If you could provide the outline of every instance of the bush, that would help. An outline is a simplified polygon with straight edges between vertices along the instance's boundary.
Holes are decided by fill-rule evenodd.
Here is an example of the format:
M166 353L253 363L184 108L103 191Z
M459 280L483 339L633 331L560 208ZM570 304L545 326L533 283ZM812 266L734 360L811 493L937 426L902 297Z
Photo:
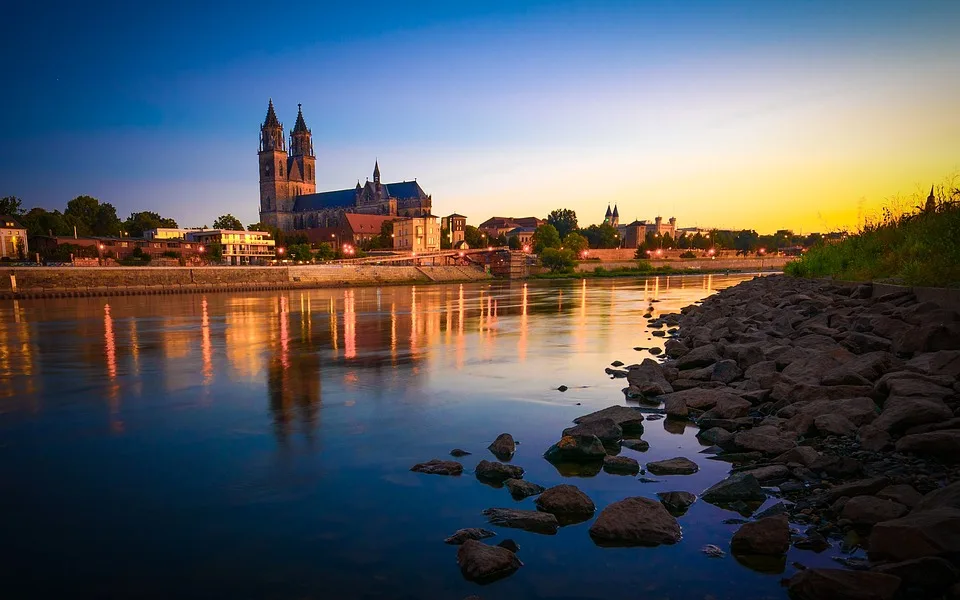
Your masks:
M540 255L541 264L546 267L553 273L568 273L573 271L576 263L574 253L568 249L560 250L553 248L546 248Z
M593 272L598 275L601 275L606 272L605 268L601 266L598 266L594 268Z
M637 260L636 263L636 268L638 271L645 272L652 271L654 270L650 262L645 260Z
M690 259L697 258L697 254L691 251L687 251L682 253L678 256L682 259Z

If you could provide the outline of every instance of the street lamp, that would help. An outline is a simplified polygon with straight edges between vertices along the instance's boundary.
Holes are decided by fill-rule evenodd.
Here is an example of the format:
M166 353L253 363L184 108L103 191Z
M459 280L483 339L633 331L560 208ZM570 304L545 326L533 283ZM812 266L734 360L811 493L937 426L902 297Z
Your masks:
M276 249L280 259L281 261L285 250L283 247L280 247Z

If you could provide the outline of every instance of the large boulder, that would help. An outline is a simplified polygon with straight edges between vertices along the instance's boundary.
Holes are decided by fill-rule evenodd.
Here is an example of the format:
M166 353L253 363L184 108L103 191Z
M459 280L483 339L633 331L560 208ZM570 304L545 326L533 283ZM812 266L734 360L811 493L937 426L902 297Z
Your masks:
M714 408L719 402L724 401L735 403L739 403L743 400L738 396L730 392L717 389L693 388L665 395L659 398L666 403L672 399L679 399L689 408L704 411Z
M724 448L729 447L732 443L734 438L734 434L720 427L714 427L709 429L701 429L697 434L697 438L701 441Z
M465 579L482 583L488 583L509 576L523 565L514 552L498 546L491 546L475 540L467 540L459 547L457 555L457 562Z
M625 456L608 456L603 457L603 470L611 474L630 475L634 475L638 473L640 469L638 461L633 458Z
M815 448L808 446L797 446L775 457L771 462L782 464L796 463L808 468L822 458L820 454Z
M776 431L773 427L761 427L754 429L740 432L734 435L734 444L742 449L760 452L771 455L778 455L796 447L795 436Z
M659 461L649 462L646 466L648 471L655 475L687 475L695 473L699 470L698 465L692 461L684 457L677 457Z
M858 426L872 422L877 416L877 406L870 397L853 397L837 400L815 400L807 402L799 402L789 405L777 412L777 416L788 419L785 428L800 434L806 434L813 425L817 417L825 415L840 415L846 418Z
M501 433L488 448L499 460L509 460L515 452L516 445L514 440L510 433Z
M879 523L874 526L870 536L868 549L871 559L883 559L901 561L929 556L946 555L960 552L960 510L952 508L936 508L928 510L916 510L904 517Z
M596 544L602 546L652 546L677 543L681 537L681 530L677 521L661 503L644 497L630 497L605 507L590 528L590 535Z
M667 416L674 418L686 418L690 412L685 401L681 398L666 396L664 400L664 409Z
M897 484L888 486L879 491L875 496L880 499L891 500L910 509L914 508L923 501L923 496L911 486L907 484Z
M708 488L700 497L705 501L714 504L721 504L739 501L762 501L766 499L766 495L757 479L751 475L738 473L732 475Z
M635 408L619 405L615 405L574 419L574 423L579 424L587 423L595 420L607 418L612 420L621 427L623 433L638 435L643 434L643 428L644 414Z
M758 467L744 472L753 476L762 483L781 481L792 478L792 473L790 469L784 465L780 464L776 464Z
M700 346L691 350L677 359L675 366L681 370L690 369L709 366L721 360L721 357L716 346L709 343L708 345Z
M657 495L663 505L672 515L679 516L685 514L688 509L696 500L697 496L689 492L681 491L673 491L669 492L658 492Z
M659 363L651 359L645 359L642 363L634 368L628 368L627 379L631 387L635 387L642 394L648 396L656 396L670 393L674 391L672 387L666 378L662 367Z
M735 360L726 359L728 360L722 360L714 364L710 380L721 382L725 384L729 384L741 378L743 373Z
M489 523L502 527L522 529L528 531L552 535L556 533L559 523L554 515L550 513L536 511L518 510L506 508L489 508L482 512L488 519Z
M509 479L522 479L524 471L521 467L483 460L481 460L476 467L475 472L476 478L484 482L500 484Z
M517 500L521 500L528 497L542 493L545 488L537 484L519 479L512 479L507 479L503 482L504 486L510 491L512 497Z
M957 462L960 458L960 430L946 430L905 436L898 440L895 447L898 452L918 454L924 456L931 456L947 462Z
M592 516L597 508L591 499L575 485L562 484L546 489L535 501L538 510L555 515L562 524L568 524L572 522L579 522Z
M822 434L829 435L846 436L853 435L857 430L857 426L847 418L839 414L827 414L818 416L814 420L814 427Z
M896 353L902 355L949 350L960 350L960 325L953 323L932 323L920 327L907 329L894 340L893 348Z
M931 375L935 375L960 379L960 350L955 350L951 351L942 351L919 354L906 363L905 368L917 372Z
M954 508L960 510L960 481L959 481L933 491L925 495L916 506L916 510L929 510L939 508Z
M463 467L461 463L454 461L441 460L437 459L432 460L414 465L410 470L416 472L428 474L449 475L458 476L462 473Z
M895 563L888 563L873 567L874 572L896 576L901 578L905 586L920 588L933 593L941 592L955 583L960 577L960 571L949 561L940 557L929 556Z
M949 419L954 415L951 409L941 400L937 398L931 398L900 396L891 396L886 401L882 412L872 425L892 433L901 432L911 427L927 423L934 423Z
M592 435L581 435L577 436L565 435L545 452L544 456L549 462L554 463L601 462L606 455L606 451L600 439Z
M738 396L720 398L714 406L702 415L703 418L734 419L747 416L752 406L752 404L747 400Z
M892 575L863 571L856 571L840 569L812 568L800 571L786 582L788 594L792 600L893 600L901 584L901 578Z
M888 352L882 351L878 352L872 352L860 355L824 373L821 382L825 385L851 385L850 381L857 381L864 380L868 382L875 381L892 368L894 363L894 357Z
M734 554L757 555L781 555L786 553L790 546L790 532L787 518L784 514L759 519L753 522L745 523L733 536L731 543L731 549Z
M602 443L613 444L621 440L623 432L621 427L612 419L608 418L602 418L589 421L564 429L562 433L563 436L596 436Z
M831 503L842 497L852 497L864 495L871 495L875 494L889 485L889 481L885 476L857 480L831 488L827 493L827 498Z
M842 518L848 519L857 525L864 525L871 526L883 521L893 520L903 516L909 510L905 506L891 500L878 498L874 496L863 495L850 498L844 505L841 514Z

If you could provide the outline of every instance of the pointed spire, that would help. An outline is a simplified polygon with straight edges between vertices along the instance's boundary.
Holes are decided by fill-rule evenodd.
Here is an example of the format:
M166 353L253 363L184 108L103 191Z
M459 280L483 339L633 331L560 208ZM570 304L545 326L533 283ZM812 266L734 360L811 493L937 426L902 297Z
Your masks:
M618 209L616 204L615 203L613 210L612 216L615 217L619 217Z
M273 103L272 102L272 98L269 99L267 115L264 122L264 127L280 127L280 123L276 115Z
M296 133L304 133L308 132L303 116L302 111L302 104L298 103L298 114L293 132Z
M612 213L609 203L608 206L607 210L605 214L605 218L609 219L612 215Z
M378 162L378 158L376 161L375 159L375 167L373 173L374 182L376 183L380 183L380 171Z
M929 194L928 199L931 198L935 198L934 193L934 185L931 185L931 189Z

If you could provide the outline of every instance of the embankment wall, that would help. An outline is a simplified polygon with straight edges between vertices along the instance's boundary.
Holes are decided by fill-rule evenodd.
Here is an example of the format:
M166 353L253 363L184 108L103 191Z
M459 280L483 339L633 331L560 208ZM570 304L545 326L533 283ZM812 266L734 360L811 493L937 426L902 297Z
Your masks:
M476 268L452 266L437 266L427 267L336 264L274 267L114 267L92 268L58 267L19 267L0 270L0 298L154 294L278 289L414 283L469 281L489 279L490 275Z
M647 261L654 267L662 267L667 266L677 269L724 270L761 270L780 269L794 258L785 257L770 257L762 259L756 258L733 258L658 260ZM590 272L599 266L609 270L623 267L630 268L636 268L637 260L609 262L589 261L580 262L577 267L578 272Z

